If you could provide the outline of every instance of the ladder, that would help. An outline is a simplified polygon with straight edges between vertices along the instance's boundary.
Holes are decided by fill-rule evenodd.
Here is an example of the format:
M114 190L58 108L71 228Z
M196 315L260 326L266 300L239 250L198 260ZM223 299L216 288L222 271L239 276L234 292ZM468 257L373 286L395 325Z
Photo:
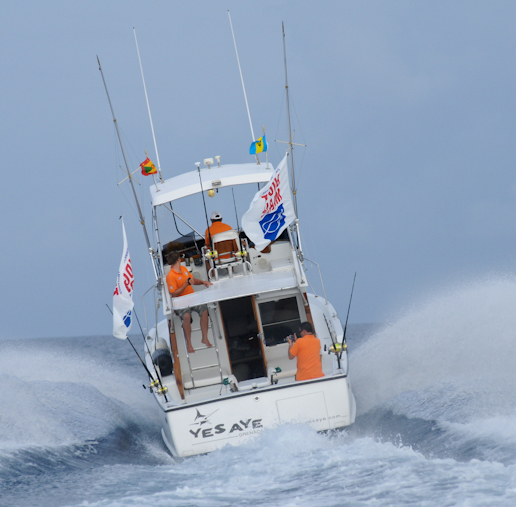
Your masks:
M207 351L211 351L215 350L216 355L215 360L201 366L192 366L192 362L190 357L190 353L186 350L186 355L188 363L191 381L194 389L197 387L193 373L213 368L218 368L221 384L223 381L223 375L218 344L218 340L220 336L220 333L216 333L214 327L214 322L216 322L216 315L214 319L212 315L213 308L208 307L208 340L211 336L212 347L204 346L200 348L194 348L196 354L200 352L204 355ZM200 320L198 327L193 328L193 314L192 316L192 330L191 328L192 338L196 335L201 335ZM185 340L183 327L181 326L183 338Z

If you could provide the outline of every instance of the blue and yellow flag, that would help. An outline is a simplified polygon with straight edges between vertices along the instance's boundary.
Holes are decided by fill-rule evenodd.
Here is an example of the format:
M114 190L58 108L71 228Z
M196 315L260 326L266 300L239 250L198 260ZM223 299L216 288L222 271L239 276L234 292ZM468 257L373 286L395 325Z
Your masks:
M268 145L267 144L265 134L264 136L260 138L256 141L251 144L250 149L250 154L255 154L263 152L266 152L267 150Z

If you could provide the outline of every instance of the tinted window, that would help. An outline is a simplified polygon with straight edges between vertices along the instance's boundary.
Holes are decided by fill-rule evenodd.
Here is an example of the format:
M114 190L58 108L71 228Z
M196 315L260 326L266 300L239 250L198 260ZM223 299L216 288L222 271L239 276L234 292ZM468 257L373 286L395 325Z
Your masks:
M258 304L264 333L265 343L268 346L284 343L287 336L298 332L300 322L300 316L296 297L293 297L285 299Z

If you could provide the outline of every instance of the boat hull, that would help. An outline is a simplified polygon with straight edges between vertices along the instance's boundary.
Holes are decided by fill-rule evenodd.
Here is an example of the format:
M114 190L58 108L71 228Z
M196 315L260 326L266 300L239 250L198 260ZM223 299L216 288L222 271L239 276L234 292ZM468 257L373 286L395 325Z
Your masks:
M163 438L171 453L178 458L211 452L227 445L238 445L255 437L265 429L288 423L297 423L306 424L318 431L330 430L345 427L354 422L356 410L355 401L347 377L342 374L313 380L282 385L277 385L245 392L229 393L216 400L189 404L166 409L162 412Z

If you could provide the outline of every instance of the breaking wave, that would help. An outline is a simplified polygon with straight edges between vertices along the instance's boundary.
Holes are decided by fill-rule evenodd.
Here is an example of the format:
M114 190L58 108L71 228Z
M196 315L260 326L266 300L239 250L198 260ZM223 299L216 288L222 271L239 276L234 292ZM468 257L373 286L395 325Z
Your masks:
M448 456L464 460L475 458L512 463L516 458L516 349L515 331L516 327L516 280L511 276L478 281L435 294L407 311L395 322L379 330L358 348L353 355L351 372L359 417L355 425L361 435L368 432L393 441L397 438L429 455Z

